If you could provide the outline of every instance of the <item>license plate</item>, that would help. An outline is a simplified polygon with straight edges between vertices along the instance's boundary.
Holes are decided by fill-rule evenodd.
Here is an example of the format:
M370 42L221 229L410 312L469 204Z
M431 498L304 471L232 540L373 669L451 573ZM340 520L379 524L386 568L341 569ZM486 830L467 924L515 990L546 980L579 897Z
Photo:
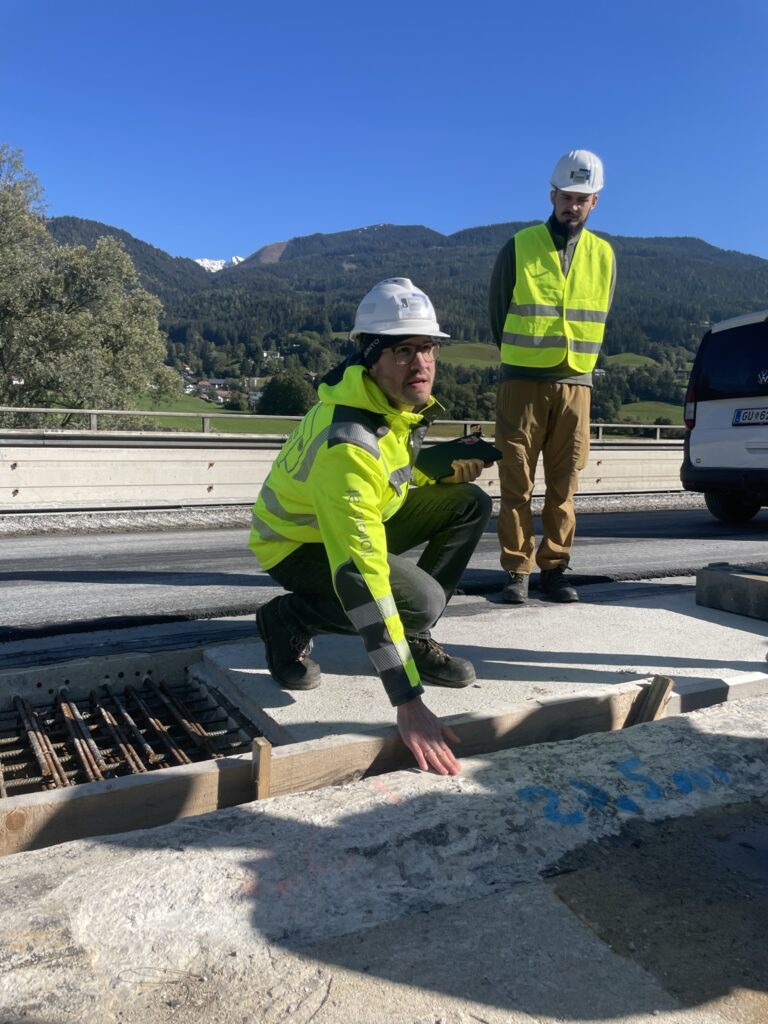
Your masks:
M763 407L759 408L747 408L735 410L732 425L768 425L768 407Z

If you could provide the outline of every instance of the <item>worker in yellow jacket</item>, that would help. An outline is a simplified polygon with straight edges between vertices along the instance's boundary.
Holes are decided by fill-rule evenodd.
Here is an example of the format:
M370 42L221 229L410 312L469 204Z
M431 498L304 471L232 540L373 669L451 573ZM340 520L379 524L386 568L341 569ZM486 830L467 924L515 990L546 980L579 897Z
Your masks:
M578 601L578 593L565 577L575 533L574 493L589 454L592 371L597 362L615 286L615 258L610 244L584 227L605 181L601 159L588 150L573 150L559 159L551 177L553 213L547 222L521 229L505 244L497 258L491 280L489 300L491 331L500 350L501 372L497 393L496 446L504 453L499 468L501 498L498 525L502 567L507 574L501 598L509 604L521 604L527 601L531 569L538 564L540 592L551 601ZM546 488L542 516L543 537L536 549L531 500L538 457L542 456Z
M450 746L457 739L450 729L444 729L422 701L423 683L462 688L476 679L471 663L446 653L429 633L454 591L490 516L491 499L474 481L484 468L480 459L454 461L452 476L435 483L413 467L430 420L443 410L431 394L442 333L430 299L404 277L379 282L360 303L351 335L361 349L324 378L318 390L319 401L298 425L276 459L253 508L250 546L265 571L288 592L261 606L256 615L272 677L287 690L311 689L320 684L320 667L308 657L312 637L322 633L359 634L397 712L398 729L422 770L431 767L442 774L457 774L460 767ZM417 563L403 555L422 544L427 544Z

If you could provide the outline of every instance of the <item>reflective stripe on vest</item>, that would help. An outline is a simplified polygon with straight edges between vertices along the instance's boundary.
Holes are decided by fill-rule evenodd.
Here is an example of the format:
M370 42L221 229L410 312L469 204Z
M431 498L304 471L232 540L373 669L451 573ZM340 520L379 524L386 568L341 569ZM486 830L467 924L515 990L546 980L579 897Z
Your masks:
M608 243L584 229L576 246L567 278L563 273L560 258L546 224L520 230L515 236L516 281L505 322L501 350L501 363L513 366L551 368L566 360L575 372L586 373L594 368L603 338L609 304L613 270L613 253Z
M295 526L318 529L318 520L314 514L299 514L287 512L280 503L275 493L266 481L260 493L260 497L265 509L277 519L282 520ZM251 518L252 526L263 540L285 539L285 537L266 523L252 510Z

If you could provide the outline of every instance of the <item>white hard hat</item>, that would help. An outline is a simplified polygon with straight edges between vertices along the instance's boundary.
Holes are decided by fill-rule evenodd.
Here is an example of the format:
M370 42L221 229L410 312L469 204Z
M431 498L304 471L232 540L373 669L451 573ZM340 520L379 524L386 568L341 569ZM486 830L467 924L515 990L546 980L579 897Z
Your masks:
M604 175L602 162L597 155L587 150L574 150L566 154L558 160L551 177L551 185L557 189L569 192L590 194L599 192L604 187Z
M362 334L384 335L427 336L447 339L449 335L440 331L433 305L427 295L419 289L407 278L392 278L377 283L362 300L357 310L353 329L350 333L350 339L354 340Z

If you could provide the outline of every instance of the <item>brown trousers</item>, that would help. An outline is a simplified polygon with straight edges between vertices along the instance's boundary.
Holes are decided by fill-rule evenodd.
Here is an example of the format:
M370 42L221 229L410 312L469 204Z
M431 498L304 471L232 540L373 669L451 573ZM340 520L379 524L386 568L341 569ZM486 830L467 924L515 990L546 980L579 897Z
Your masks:
M578 485L578 474L586 465L589 452L590 390L587 386L518 379L501 382L497 395L496 446L504 453L499 465L501 501L498 525L502 568L511 572L530 573L535 563L544 570L568 565L575 532L573 497ZM531 502L536 467L540 453L543 458L546 490L542 515L543 537L536 552Z

